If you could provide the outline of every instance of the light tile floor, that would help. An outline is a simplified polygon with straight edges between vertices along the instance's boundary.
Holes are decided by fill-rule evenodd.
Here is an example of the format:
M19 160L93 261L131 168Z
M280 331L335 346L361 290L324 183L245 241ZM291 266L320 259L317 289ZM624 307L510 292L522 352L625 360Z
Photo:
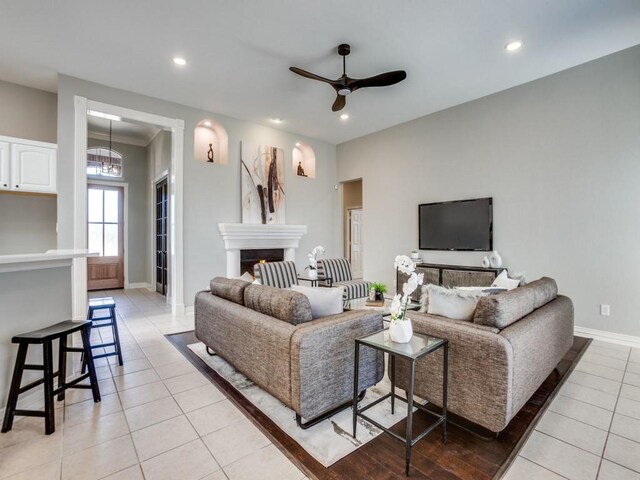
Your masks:
M193 315L173 316L161 295L142 289L93 292L91 297L111 295L116 300L121 342L125 363L120 368L113 357L96 361L103 401L95 405L88 390L68 390L65 402L58 402L56 413L56 433L45 437L42 418L16 418L12 432L0 435L0 479L87 479L134 480L138 479L223 480L260 479L297 480L305 478L304 474L281 452L204 376L191 365L166 339L164 334L193 330ZM104 340L111 339L107 328L93 331Z
M523 479L542 480L564 479L579 480L640 480L640 350L605 342L593 341L568 379L539 422L512 465L503 477L504 480L519 480Z

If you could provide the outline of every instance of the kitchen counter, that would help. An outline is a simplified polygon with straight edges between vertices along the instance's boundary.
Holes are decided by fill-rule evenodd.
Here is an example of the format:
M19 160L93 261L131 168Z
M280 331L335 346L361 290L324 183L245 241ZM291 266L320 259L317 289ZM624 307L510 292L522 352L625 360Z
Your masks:
M10 341L14 335L42 328L72 318L72 277L71 266L74 259L99 255L88 250L69 250L50 250L44 253L0 255L0 414L5 405L16 355L17 347ZM29 363L42 363L42 349L37 345L29 348ZM42 402L42 389L39 387L34 391L20 397L23 402ZM42 372L25 371L23 385L42 377ZM57 351L57 344L53 349Z
M86 249L60 249L58 250L49 250L44 253L14 254L10 255L0 255L0 273L28 270L51 268L64 267L71 266L71 263L74 258L79 258L96 256L99 254Z

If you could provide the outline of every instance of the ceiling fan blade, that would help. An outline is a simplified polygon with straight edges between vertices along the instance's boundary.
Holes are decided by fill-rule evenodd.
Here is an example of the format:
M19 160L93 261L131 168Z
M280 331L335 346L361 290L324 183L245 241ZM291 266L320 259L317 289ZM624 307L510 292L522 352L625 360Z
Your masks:
M295 73L304 77L320 81L333 85L337 82L326 78L312 73L301 69L297 67L290 67L289 70Z
M406 78L406 72L403 70L388 72L371 77L362 79L350 79L348 85L351 89L353 91L360 88L389 86L398 83Z
M338 94L336 99L332 107L332 111L336 112L339 111L345 107L346 103L346 97Z

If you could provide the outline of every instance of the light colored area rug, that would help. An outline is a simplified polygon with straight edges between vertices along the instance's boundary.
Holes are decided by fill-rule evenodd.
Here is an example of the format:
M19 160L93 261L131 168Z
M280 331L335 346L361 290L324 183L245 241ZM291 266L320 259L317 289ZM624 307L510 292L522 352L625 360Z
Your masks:
M324 466L328 467L376 437L383 432L362 419L358 418L357 438L352 438L352 409L348 408L304 431L296 425L295 412L256 385L219 356L211 356L207 354L203 343L199 342L189 345L189 348L232 385L245 397L265 414L304 449ZM394 425L406 416L406 403L396 400L395 414L391 416L390 399L389 398L367 411L367 415L385 427ZM358 404L362 407L389 393L390 385L386 376L379 384L367 390L366 397Z

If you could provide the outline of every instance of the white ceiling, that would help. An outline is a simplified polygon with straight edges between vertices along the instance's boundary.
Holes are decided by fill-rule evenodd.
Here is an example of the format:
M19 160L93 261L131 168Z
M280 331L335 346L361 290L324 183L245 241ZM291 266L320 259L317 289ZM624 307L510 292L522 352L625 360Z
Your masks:
M147 146L152 139L156 136L160 129L150 124L135 123L131 121L112 121L111 126L111 134L113 142L124 143L141 146ZM99 139L108 142L110 133L110 120L103 118L89 115L87 118L89 137Z
M640 0L394 0L269 0L199 0L111 1L81 0L0 0L0 79L55 92L57 72L267 125L270 117L283 117L282 129L338 143L501 90L580 64L640 43ZM359 90L347 98L348 122L329 110L336 94L328 85L300 77L287 70L293 65L333 79L341 74L341 61L334 48L343 41L353 46L347 61L347 73L354 77L364 77L395 69L406 69L408 79L392 87ZM521 39L525 46L516 54L508 54L503 47L510 39ZM179 54L190 62L185 68L176 67L170 59Z

